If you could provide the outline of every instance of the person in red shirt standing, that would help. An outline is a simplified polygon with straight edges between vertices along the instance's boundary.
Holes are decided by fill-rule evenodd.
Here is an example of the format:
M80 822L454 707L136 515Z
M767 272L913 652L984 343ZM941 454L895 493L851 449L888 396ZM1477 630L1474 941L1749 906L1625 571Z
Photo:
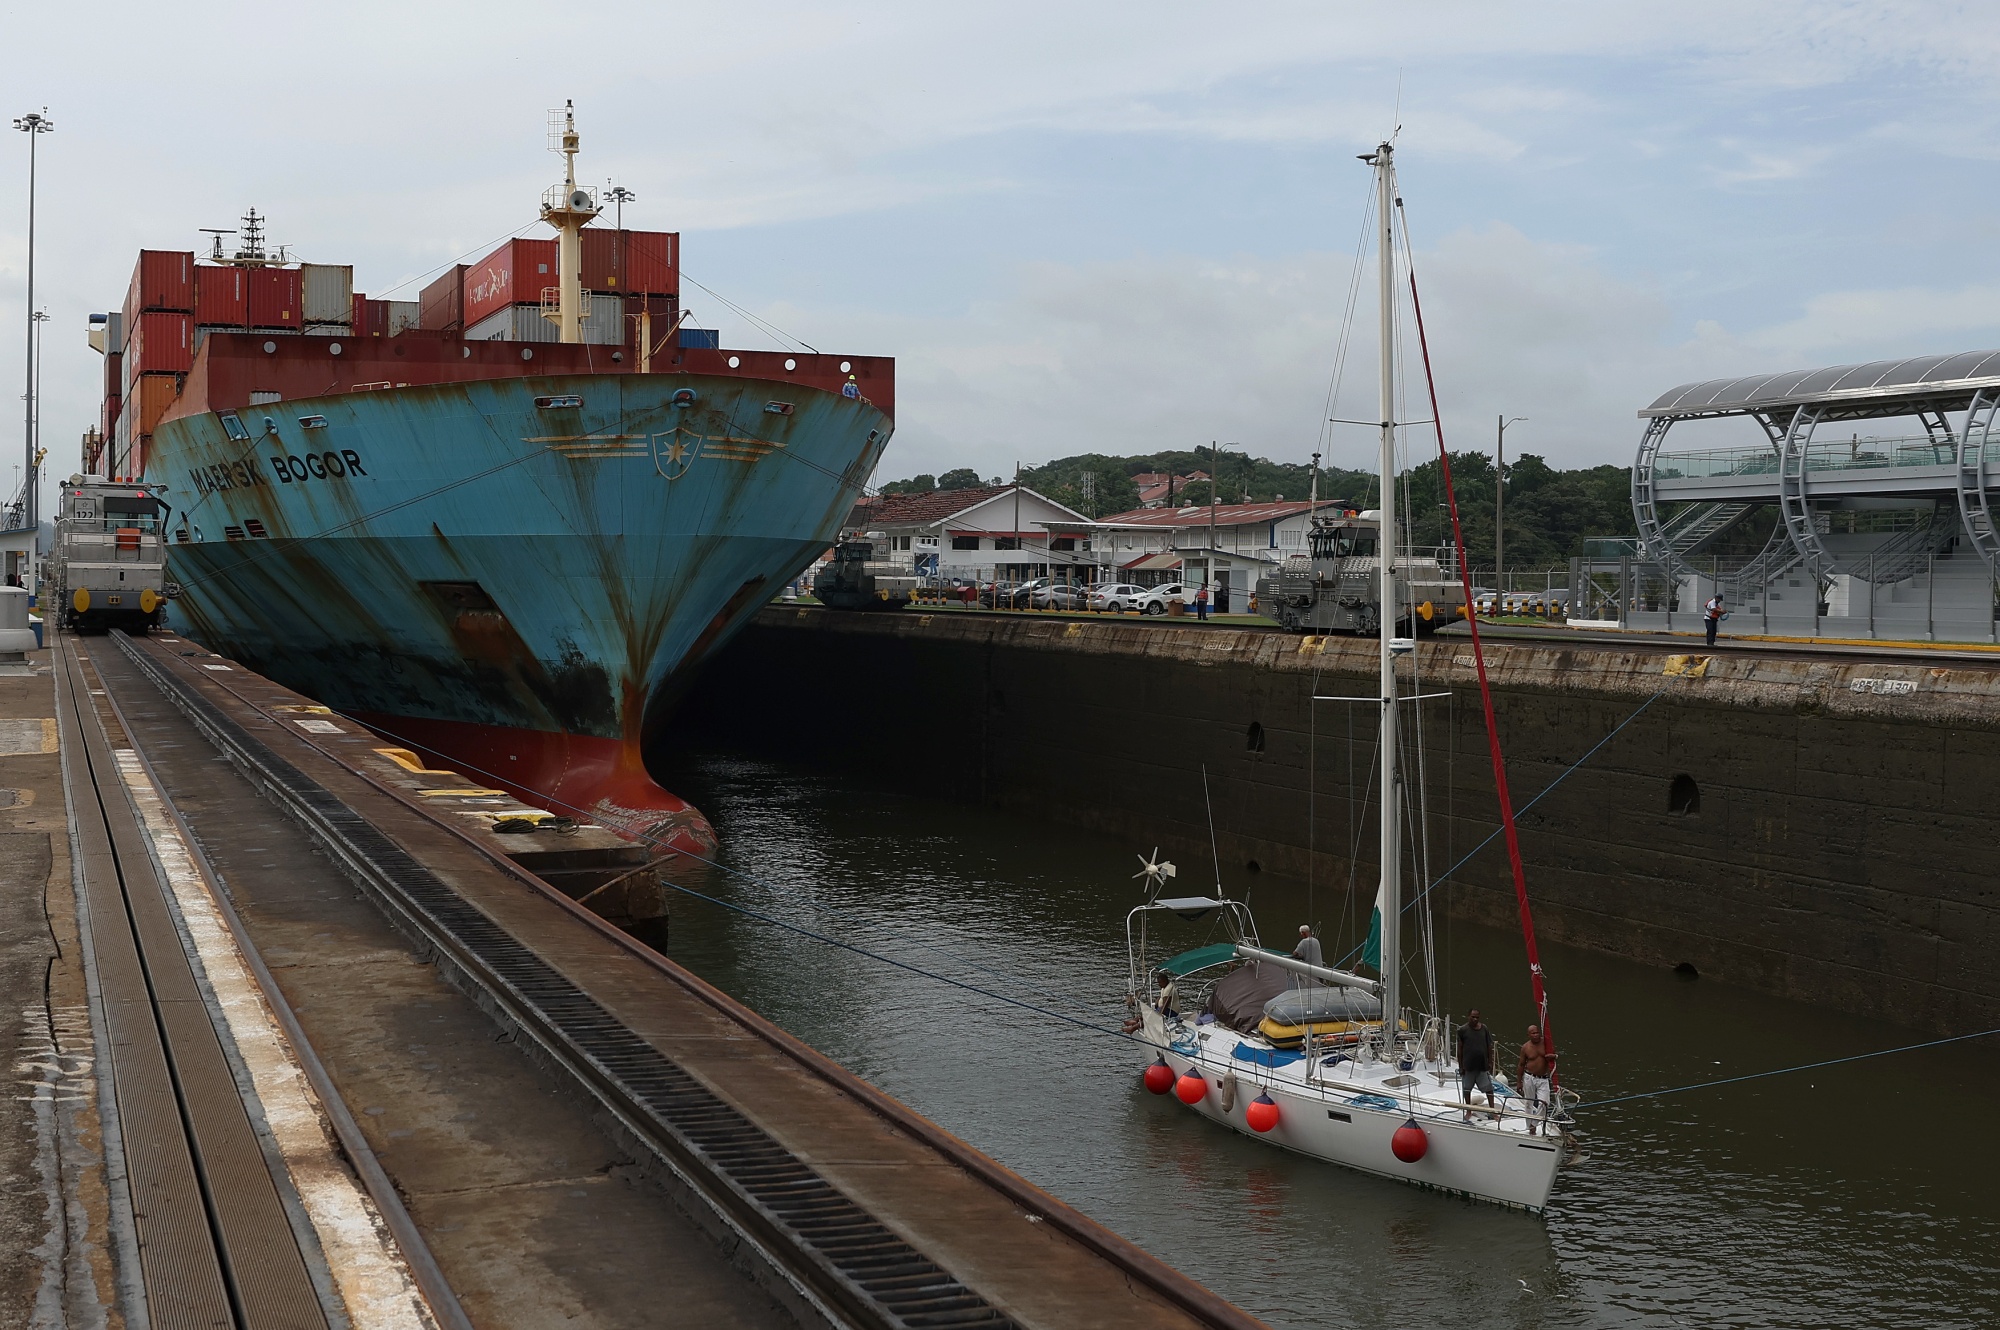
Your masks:
M1205 581L1197 592L1195 599L1198 619L1204 621L1208 618L1209 596L1208 588Z

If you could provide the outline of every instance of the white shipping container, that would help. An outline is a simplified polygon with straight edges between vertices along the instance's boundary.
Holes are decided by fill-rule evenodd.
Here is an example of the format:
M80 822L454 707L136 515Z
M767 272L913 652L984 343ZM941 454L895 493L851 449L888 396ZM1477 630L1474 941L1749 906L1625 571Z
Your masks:
M351 324L343 322L341 323L308 323L303 330L304 335L331 336L345 337L351 335Z
M301 273L303 318L306 323L351 323L353 292L353 265L301 264Z
M464 332L467 341L484 341L493 340L519 342L552 343L559 339L556 325L542 317L539 304L507 306L480 320Z
M385 336L392 337L409 328L418 327L420 314L420 301L386 301L387 309Z
M496 340L555 344L560 339L556 323L544 317L539 304L518 304L505 307L481 320L466 330L464 336L469 341ZM623 298L592 293L590 310L582 329L584 343L603 345L622 345L624 338Z

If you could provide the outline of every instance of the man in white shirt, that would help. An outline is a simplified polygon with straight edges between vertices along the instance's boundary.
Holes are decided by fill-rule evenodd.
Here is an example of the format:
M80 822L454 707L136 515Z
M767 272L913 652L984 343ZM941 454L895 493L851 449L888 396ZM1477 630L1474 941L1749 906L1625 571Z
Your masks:
M1707 603L1704 610L1706 646L1714 647L1720 622L1725 612L1723 599L1718 591Z

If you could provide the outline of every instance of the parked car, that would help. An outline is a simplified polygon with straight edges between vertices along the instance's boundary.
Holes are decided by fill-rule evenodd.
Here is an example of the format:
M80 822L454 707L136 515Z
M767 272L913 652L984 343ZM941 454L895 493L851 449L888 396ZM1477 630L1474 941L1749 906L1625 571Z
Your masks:
M1005 581L988 581L979 584L977 598L980 605L986 608L1012 608L1020 589L1019 584Z
M1089 607L1094 610L1121 612L1137 608L1138 602L1147 594L1147 589L1134 584L1110 583L1093 588L1090 596Z
M1035 590L1031 594L1031 604L1039 609L1081 609L1087 607L1089 592L1087 588L1073 583L1053 583Z
M1134 604L1141 613L1149 615L1163 615L1168 613L1168 603L1173 600L1179 600L1191 607L1195 599L1195 589L1179 582L1148 589Z

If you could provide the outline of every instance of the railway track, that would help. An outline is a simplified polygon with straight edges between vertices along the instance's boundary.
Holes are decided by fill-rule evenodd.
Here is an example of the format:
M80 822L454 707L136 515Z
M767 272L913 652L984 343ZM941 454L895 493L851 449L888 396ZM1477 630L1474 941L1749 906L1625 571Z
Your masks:
M967 1330L1043 1324L1254 1326L1260 1323L928 1123L503 859L489 870L552 900L574 926L720 1016L824 1088L830 1086L927 1156L953 1166L1018 1219L1031 1217L1064 1241L1072 1279L1080 1255L1134 1304L1121 1311L1116 1296L1073 1321L1022 1313L1018 1289L993 1297L948 1241L949 1260L893 1213L886 1217L852 1189L854 1174L831 1176L798 1149L789 1123L773 1129L633 1025L621 993L553 958L541 936L525 941L426 850L391 835L316 774L316 751L270 710L276 687L244 671L199 672L181 646L114 635L95 648L101 671L60 638L65 751L82 755L71 796L96 809L98 843L79 832L87 871L119 881L119 893L92 891L91 926L108 977L122 915L138 976L177 950L172 923L118 872L146 854L122 794L116 798L111 734L123 737L119 709L144 703L198 731L469 997L634 1152L673 1203L720 1244L718 1257L765 1292L789 1322L887 1330ZM192 1014L215 1044L191 979L118 1006L118 1102L135 1157L132 1169L148 1300L188 1307L188 1320L154 1317L154 1325L328 1325L303 1256L250 1133L206 1124L245 1114L218 1049L202 1050ZM488 1324L463 1310L390 1179L380 1175L380 1205L442 1325ZM382 1170L358 1127L341 1138L364 1178ZM351 763L346 770L422 817L421 803ZM162 1049L151 1078L134 1036L150 1018ZM321 1098L338 1107L341 1091L312 1059ZM162 1117L159 1103L203 1106ZM307 1036L293 1017L287 1031L302 1046ZM142 1192L175 1204L139 1203Z

